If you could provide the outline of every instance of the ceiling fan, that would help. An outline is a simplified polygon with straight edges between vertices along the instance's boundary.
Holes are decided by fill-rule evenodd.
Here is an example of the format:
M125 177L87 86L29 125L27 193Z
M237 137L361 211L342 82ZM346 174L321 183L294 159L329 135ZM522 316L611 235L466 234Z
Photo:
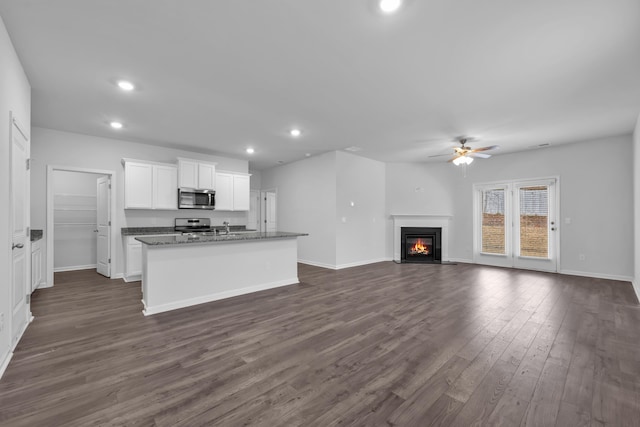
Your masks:
M448 161L455 164L456 166L461 165L468 165L472 162L474 158L488 158L492 156L482 152L493 150L500 147L496 145L473 149L465 144L474 138L460 137L455 140L460 143L460 147L454 147L454 156ZM434 155L428 157L438 157L447 155L449 154L444 154L440 155Z

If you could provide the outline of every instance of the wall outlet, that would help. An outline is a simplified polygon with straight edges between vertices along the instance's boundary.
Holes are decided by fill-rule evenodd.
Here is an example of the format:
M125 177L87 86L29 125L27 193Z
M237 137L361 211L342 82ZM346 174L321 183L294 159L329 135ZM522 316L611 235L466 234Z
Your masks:
M579 261L585 261L586 258L584 254L579 254Z

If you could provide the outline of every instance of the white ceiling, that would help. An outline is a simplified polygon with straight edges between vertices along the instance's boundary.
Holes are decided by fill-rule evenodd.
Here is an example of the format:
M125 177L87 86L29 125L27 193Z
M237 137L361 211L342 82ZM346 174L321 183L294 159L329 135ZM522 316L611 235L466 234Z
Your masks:
M37 126L249 159L252 169L261 169L304 158L306 152L313 154L355 146L364 149L357 154L384 161L446 161L446 156L431 160L428 156L450 152L453 137L463 135L481 138L471 146L500 144L499 154L527 149L539 144L558 144L632 132L640 110L640 0L547 0L524 2L509 0L407 0L404 8L394 16L377 14L373 0L174 0L0 0L0 12L32 85L33 125ZM131 79L139 87L131 94L116 89L116 79ZM286 134L290 126L301 126L305 135L296 141ZM106 125L115 118L124 122L126 127L117 132ZM243 151L250 145L257 150L251 157Z

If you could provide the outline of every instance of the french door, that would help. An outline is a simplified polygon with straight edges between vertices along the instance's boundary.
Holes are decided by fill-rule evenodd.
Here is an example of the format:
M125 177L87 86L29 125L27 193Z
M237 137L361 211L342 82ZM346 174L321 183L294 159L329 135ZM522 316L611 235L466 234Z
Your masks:
M474 185L474 263L556 272L558 263L557 179L552 178L528 181L517 181Z

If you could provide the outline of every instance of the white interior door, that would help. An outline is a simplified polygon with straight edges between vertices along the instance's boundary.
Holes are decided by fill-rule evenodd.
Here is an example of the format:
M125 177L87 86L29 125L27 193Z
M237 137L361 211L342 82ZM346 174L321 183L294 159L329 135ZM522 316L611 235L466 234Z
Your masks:
M12 248L11 292L12 312L12 345L16 344L27 324L30 313L27 295L31 293L29 280L30 258L27 254L29 248L27 230L29 222L29 188L27 160L29 155L29 142L24 132L13 119L12 121L11 136L11 201L12 213L11 218Z
M97 204L96 208L97 212L97 272L103 276L110 277L110 230L111 226L110 213L110 176L97 178Z
M263 203L262 212L262 227L261 231L266 232L271 232L277 230L277 194L273 191L262 192L262 199Z
M260 230L260 192L256 190L251 190L250 193L249 208L247 225L247 229L251 229Z
M475 186L474 197L475 218L474 223L474 262L481 264L556 272L558 267L557 216L557 186L556 179L541 179L543 180L496 183Z

